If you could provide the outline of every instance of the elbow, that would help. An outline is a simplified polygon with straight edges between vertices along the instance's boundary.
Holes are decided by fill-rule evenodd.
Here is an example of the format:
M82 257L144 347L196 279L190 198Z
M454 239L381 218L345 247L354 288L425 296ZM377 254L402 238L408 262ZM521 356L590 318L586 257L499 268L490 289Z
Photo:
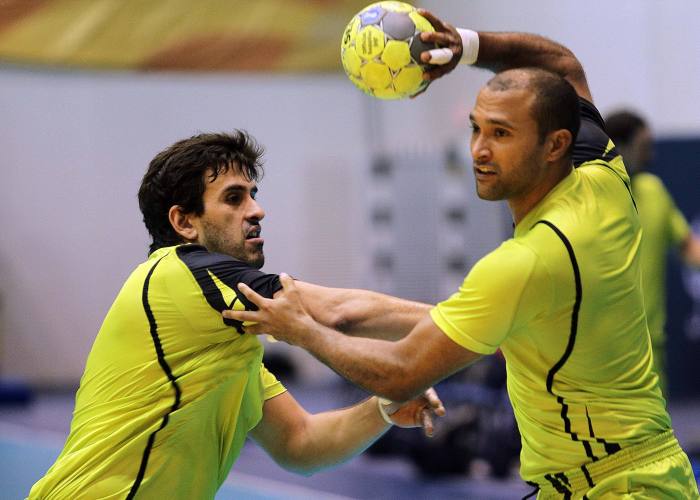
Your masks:
M388 399L395 402L405 402L410 400L420 394L424 390L421 388L416 389L416 388L412 386L401 386L399 387L393 387L388 389L379 395Z
M579 82L586 80L585 73L582 64L570 49L565 49L565 51L562 55L561 64L561 75L566 78L572 81Z
M335 330L345 333L347 333L353 329L358 322L358 315L355 307L352 306L351 302L345 302L335 304L327 314L327 326Z
M393 371L392 375L386 378L387 383L385 387L376 394L392 401L399 402L403 402L411 400L423 392L428 387L416 379L410 371L403 369L398 369Z

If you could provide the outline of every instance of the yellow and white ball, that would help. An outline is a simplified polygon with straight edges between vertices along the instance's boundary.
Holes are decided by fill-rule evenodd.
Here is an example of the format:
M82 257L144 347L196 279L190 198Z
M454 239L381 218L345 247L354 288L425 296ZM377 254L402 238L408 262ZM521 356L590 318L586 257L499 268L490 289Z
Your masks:
M344 69L349 78L356 86L369 95L382 99L399 99L409 97L424 89L427 84L422 78L425 64L420 63L420 55L422 51L434 49L435 45L422 42L419 36L420 32L431 32L435 30L428 20L419 14L414 7L404 2L392 1L382 1L367 6L352 18L344 31L341 43L341 58Z

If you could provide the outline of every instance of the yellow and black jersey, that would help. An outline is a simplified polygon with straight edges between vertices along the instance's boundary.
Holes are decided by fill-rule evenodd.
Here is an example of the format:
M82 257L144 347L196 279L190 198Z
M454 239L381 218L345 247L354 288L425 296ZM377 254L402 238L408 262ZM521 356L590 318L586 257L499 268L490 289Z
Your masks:
M243 326L239 322L224 320L220 313L227 308L251 308L247 299L237 293L237 283L244 282L264 297L271 297L281 286L277 275L266 274L228 256L209 252L199 245L183 245L158 249L130 275L110 309L92 347L77 395L70 433L59 457L43 478L35 484L29 495L31 499L157 498L180 499L213 498L238 455L247 434L261 419L263 401L284 392L284 388L262 364L263 348L256 336L243 334Z
M670 429L670 421L652 364L651 347L642 297L640 250L642 232L625 167L604 130L604 123L593 104L581 99L582 123L574 154L575 168L515 226L515 236L478 262L465 279L459 291L431 311L432 318L441 330L457 343L477 353L490 354L500 348L507 360L508 390L522 437L521 474L525 480L564 481L555 474L580 466L585 473L585 465Z

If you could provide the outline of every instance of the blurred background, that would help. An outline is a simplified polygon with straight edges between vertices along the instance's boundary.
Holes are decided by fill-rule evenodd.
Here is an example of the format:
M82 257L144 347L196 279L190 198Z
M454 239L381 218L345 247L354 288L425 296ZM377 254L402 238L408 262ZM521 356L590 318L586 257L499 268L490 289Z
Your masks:
M511 235L511 223L505 206L478 200L474 192L468 148L468 113L489 72L461 67L414 100L384 102L364 95L345 77L339 59L340 36L350 17L370 2L351 0L261 0L254 2L231 0L0 0L0 212L5 220L0 241L0 372L6 392L0 410L0 464L0 490L24 495L57 455L69 426L72 398L94 337L108 308L131 270L147 256L148 241L135 196L147 164L156 153L177 140L204 131L249 130L266 148L266 173L258 196L265 210L266 272L287 272L306 281L335 286L368 288L433 303L450 295L475 261ZM478 0L417 1L454 25L480 30L537 32L571 48L584 65L596 105L604 113L625 106L647 117L656 139L652 171L661 177L688 220L700 231L700 5L696 0L589 2ZM376 445L371 455L309 479L289 476L249 446L236 466L238 486L264 478L297 485L299 497L339 495L354 498L449 498L512 498L525 491L512 474L518 461L494 462L483 449L506 449L508 457L517 456L497 359L474 367L444 390L461 410L444 428L435 451L404 432ZM671 254L668 274L669 393L672 414L685 447L700 450L700 274L684 268ZM270 363L307 408L322 410L363 397L303 351L272 343L267 346ZM422 462L434 455L465 462L448 474ZM488 447L474 436L491 425ZM21 456L29 466L25 472L13 472Z

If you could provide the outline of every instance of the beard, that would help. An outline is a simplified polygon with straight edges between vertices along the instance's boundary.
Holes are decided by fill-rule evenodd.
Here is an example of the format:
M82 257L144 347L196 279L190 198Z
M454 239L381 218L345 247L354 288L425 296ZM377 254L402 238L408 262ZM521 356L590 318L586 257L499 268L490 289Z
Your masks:
M538 149L533 149L516 165L511 167L509 178L505 179L502 177L503 172L498 164L494 164L498 169L498 173L495 182L481 184L476 180L476 188L477 194L482 200L493 201L505 200L516 197L533 188L533 180L537 178L537 174L540 169L537 165L539 154Z
M255 250L250 250L246 244L245 236L241 233L241 239L237 240L229 236L226 232L221 230L214 225L204 221L202 225L203 233L200 238L201 243L209 252L219 253L230 256L249 265L254 268L259 269L263 266L265 260L262 245L255 247Z

